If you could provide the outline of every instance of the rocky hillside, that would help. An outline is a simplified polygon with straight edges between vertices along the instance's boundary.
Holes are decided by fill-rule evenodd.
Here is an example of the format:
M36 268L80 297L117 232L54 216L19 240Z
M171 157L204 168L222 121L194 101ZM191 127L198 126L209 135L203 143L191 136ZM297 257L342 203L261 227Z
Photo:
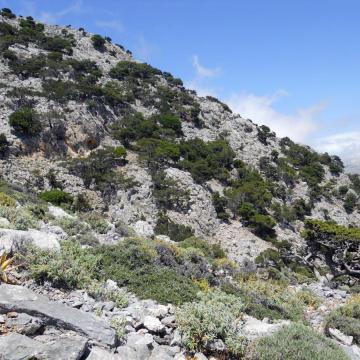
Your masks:
M19 341L24 341L25 356L8 350L0 359L50 358L66 344L75 349L72 355L61 355L63 359L181 359L198 353L197 358L256 359L279 358L268 352L268 341L280 342L278 337L294 340L300 334L310 343L322 344L325 356L317 359L347 359L346 355L329 340L303 325L293 324L265 340L256 340L293 322L301 321L335 338L355 360L360 339L359 298L350 298L349 292L355 292L360 271L359 257L360 223L359 201L360 177L345 174L342 161L336 156L318 153L287 138L278 138L267 126L260 126L232 112L227 105L212 97L200 97L167 72L134 60L130 51L104 37L78 29L42 24L29 17L17 17L8 9L3 9L0 13L0 244L6 256L15 255L18 268L10 273L10 280L18 285L0 285L0 335L0 349L13 349ZM189 319L195 324L209 320L208 328L194 335ZM116 290L106 291L109 280ZM28 330L14 332L20 325ZM79 337L70 341L72 331ZM217 324L214 314L222 314ZM352 325L347 328L345 316Z

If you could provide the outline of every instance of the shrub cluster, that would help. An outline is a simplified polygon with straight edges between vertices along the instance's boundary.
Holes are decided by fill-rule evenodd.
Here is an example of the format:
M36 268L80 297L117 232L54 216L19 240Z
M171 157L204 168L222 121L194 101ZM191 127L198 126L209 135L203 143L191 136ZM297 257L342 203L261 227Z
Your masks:
M24 107L12 113L9 117L9 124L13 127L15 131L25 135L29 135L34 136L40 133L42 128L41 123L39 119L39 115L33 108L29 107Z
M349 358L345 353L336 343L308 327L304 325L295 323L289 326L284 327L280 330L271 336L262 338L249 348L248 358L255 360L269 360L267 359L280 360L284 359L291 360L348 360Z
M177 224L171 221L164 213L160 213L156 226L154 230L156 234L169 236L171 240L176 241L182 241L194 235L194 233L191 227L180 224Z
M70 194L64 191L57 189L47 191L43 192L38 196L43 200L46 201L58 206L72 204L74 199L73 198Z
M111 191L114 186L123 184L124 185L133 185L128 182L126 183L126 179L114 170L117 166L123 166L126 162L126 150L122 147L105 147L107 148L97 150L93 152L87 157L73 159L66 164L70 172L71 173L83 179L84 185L88 188L92 185L98 190L103 192L109 190Z
M330 221L312 220L306 220L303 235L307 241L309 248L314 255L318 254L325 257L327 264L336 276L347 274L348 275L352 275L356 277L360 277L360 267L357 258L359 254L360 229L355 227L346 227Z
M100 35L96 34L91 37L91 39L92 43L95 49L101 52L103 52L105 49L105 45L106 41L105 38Z
M189 351L197 351L208 352L209 346L214 339L222 339L227 346L230 355L239 356L243 354L245 342L237 334L236 320L240 317L243 307L242 301L237 297L233 295L229 295L218 290L214 290L200 296L199 300L195 302L185 304L178 308L176 314L176 319L178 326L184 337L184 344Z
M22 18L19 23L20 27L18 30L6 23L0 23L0 49L3 51L8 49L12 44L18 43L26 46L30 43L34 43L41 48L45 50L62 52L68 54L72 54L72 48L75 40L68 34L64 34L61 36L50 37L44 34L44 25L40 23L35 22L33 18L29 16L30 17ZM12 17L12 13L7 12L3 8L2 13L8 17Z

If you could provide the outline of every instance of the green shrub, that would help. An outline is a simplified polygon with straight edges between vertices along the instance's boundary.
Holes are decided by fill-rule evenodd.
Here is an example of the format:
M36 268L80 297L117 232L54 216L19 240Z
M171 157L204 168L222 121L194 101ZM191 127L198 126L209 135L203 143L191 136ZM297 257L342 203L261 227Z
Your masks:
M222 196L217 192L213 194L212 199L213 205L215 209L217 216L219 219L225 222L228 222L230 217L226 210L227 202L226 198Z
M9 124L18 132L27 135L38 135L41 131L41 124L37 112L33 109L29 107L24 107L12 113L9 117Z
M38 196L43 200L59 206L61 205L72 204L73 202L73 197L68 193L64 191L56 189L55 189L43 192Z
M262 144L267 145L268 143L268 139L273 138L276 136L274 132L271 132L270 128L265 125L261 125L263 126L258 127L258 133L257 135L259 140Z
M127 87L121 87L117 82L113 81L109 81L104 85L102 89L104 96L106 102L112 106L116 107L114 106L122 105L126 102L130 102L134 99L133 98L132 94L125 88Z
M110 228L108 223L101 214L94 212L89 213L83 216L84 221L85 221L90 225L92 229L98 233L102 234L106 234L109 229Z
M353 192L349 192L346 196L346 197L344 201L344 205L343 205L345 209L348 214L352 213L354 211L357 204L357 197Z
M284 327L272 336L262 338L255 343L250 354L249 358L256 360L269 360L267 359L280 360L348 360L349 358L344 352L335 342L316 332L309 327L299 324L295 324Z
M156 264L156 251L151 247L149 242L144 240L131 238L123 241L114 246L103 246L95 249L95 253L101 255L101 277L105 280L110 278L117 282L120 286L126 285L129 290L133 292L139 297L143 299L153 299L161 303L168 303L179 304L193 299L199 289L189 278L178 273L174 270L163 267Z
M0 12L0 16L1 14L2 16L7 18L12 19L16 18L16 15L8 8L2 8Z
M330 328L334 328L339 330L346 335L353 336L354 340L357 344L360 344L360 304L355 302L347 304L336 309L330 314L326 320L325 328L328 333Z
M179 243L179 247L186 249L189 248L195 248L200 250L204 256L208 258L215 259L225 258L226 256L225 252L224 251L220 246L219 244L211 244L204 240L198 238L194 236L193 236L184 240Z
M200 139L196 138L191 140L181 142L181 155L184 159L179 164L181 168L190 172L195 181L201 183L214 178L225 182L229 176L228 172L232 167L232 165L235 154L227 142L222 140L218 140L206 143Z
M126 156L126 152L124 148L120 147L105 147L107 148L97 150L93 152L87 157L73 159L66 164L71 173L82 178L86 187L88 188L94 183L96 189L104 192L108 189L111 189L117 185L123 184L130 187L135 184L131 184L130 180L126 178L114 170L118 166L123 166L126 162L125 158Z
M156 75L160 75L161 71L145 63L139 63L131 61L120 61L115 67L110 70L109 75L113 78L120 80L130 79L134 79L151 80Z
M8 195L2 192L0 192L0 206L9 207L14 207L16 204L16 200Z
M35 219L33 214L27 209L23 207L20 208L8 206L0 206L0 216L5 218L11 223L11 227L17 230L23 230L34 229L38 228L38 224L36 219Z
M197 302L187 303L178 308L176 312L176 319L178 326L184 337L184 344L189 351L206 351L209 343L217 338L222 339L228 346L228 339L233 340L229 343L232 345L237 332L236 324L236 320L240 317L243 306L241 299L233 295L229 295L217 290L206 294L202 294ZM239 347L234 355L242 355L243 348ZM241 343L242 339L238 337L237 341Z
M6 153L9 147L9 143L7 139L5 134L1 133L0 134L0 156L4 156Z
M54 224L62 228L69 236L82 235L88 233L90 229L90 226L86 223L76 218L64 216L66 217L57 218L54 222Z
M179 187L175 180L166 177L165 172L161 171L155 171L152 173L153 189L152 193L154 197L159 208L164 209L171 209L179 211L185 211L189 208L190 194L188 190L183 189Z
M87 288L88 294L98 301L113 301L116 305L116 307L120 308L125 308L129 303L129 295L124 288L112 288L106 285L106 282L93 281Z
M101 35L95 34L97 35L93 35L91 38L92 43L95 49L102 52L105 50L105 45L106 41Z
M156 226L154 230L156 234L166 235L170 237L171 240L176 241L182 241L192 236L193 236L194 233L191 227L180 224L177 224L171 221L166 215L162 214L160 214Z
M74 43L73 39L59 36L55 36L53 37L45 37L41 43L41 47L46 50L48 51L57 52L62 52L66 53L70 55L72 54L72 50Z
M305 228L302 234L307 241L307 243L311 252L320 256L324 256L328 265L334 274L338 274L343 273L357 277L359 276L359 263L357 259L359 250L360 232L360 228L354 227L345 227L334 222L311 219L305 221Z
M180 148L178 145L166 140L151 139L147 138L143 138L138 141L136 145L136 148L139 152L142 158L146 160L150 163L159 162L163 162L171 160L175 161L179 160L180 156Z
M61 244L61 252L50 250L44 250L33 247L29 248L24 257L24 266L29 270L31 275L36 281L41 283L45 281L49 281L58 287L73 288L84 288L98 275L99 260L99 256L94 255L86 249L82 249L81 245L75 241L63 241Z
M164 128L171 129L179 136L183 135L182 130L181 124L181 120L176 116L169 114L163 114L159 115L155 115L154 117L155 121L158 121Z
M10 62L9 65L11 69L16 75L20 75L24 78L35 77L39 77L42 71L45 67L46 65L46 61L44 57L40 56L33 56L33 57L26 59L14 59L16 60Z

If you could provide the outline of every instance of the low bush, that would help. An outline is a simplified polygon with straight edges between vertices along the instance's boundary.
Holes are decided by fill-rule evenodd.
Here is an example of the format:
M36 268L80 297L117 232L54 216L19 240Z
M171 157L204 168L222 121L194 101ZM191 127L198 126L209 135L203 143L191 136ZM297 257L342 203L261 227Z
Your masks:
M227 142L223 140L218 140L206 143L202 139L197 138L190 140L181 142L181 155L184 159L179 164L181 168L190 172L195 181L202 183L213 178L223 181L227 180L229 176L228 172L232 167L235 154Z
M169 236L171 240L176 241L182 241L194 235L194 233L191 227L180 224L177 224L171 221L166 215L162 214L160 214L156 226L154 230L156 234L161 235L165 235Z
M0 192L0 206L5 207L14 207L16 204L16 200L10 196L2 192Z
M7 8L2 8L0 12L0 16L1 14L2 16L7 18L12 19L16 18L16 16L12 11L11 9Z
M258 133L257 135L260 142L265 145L268 145L268 140L270 139L274 139L276 135L275 134L274 132L271 132L270 128L265 125L263 125L258 128Z
M12 113L9 117L9 123L14 129L16 131L22 134L29 135L38 135L41 131L42 127L39 118L39 116L35 110L30 107L24 107Z
M352 301L349 301L346 305L339 307L332 312L327 318L325 328L328 333L330 328L338 329L343 333L348 336L352 336L357 344L360 344L360 304L358 296L355 296Z
M120 80L134 80L138 79L145 80L152 80L155 75L160 75L162 72L145 63L139 63L132 61L120 61L115 67L110 70L109 75L113 78Z
M110 278L117 282L120 286L125 286L142 299L153 299L161 303L167 303L180 304L186 301L191 301L195 296L199 288L187 277L178 273L173 269L168 268L158 265L156 262L157 253L148 241L139 239L130 238L114 246L102 246L93 251L101 257L100 268L100 277L104 280Z
M62 228L69 236L82 235L83 235L89 232L90 228L90 226L86 223L76 218L70 217L65 217L67 216L56 219L53 224L56 225Z
M188 190L183 189L179 187L176 181L170 178L166 177L165 172L161 171L155 171L152 173L153 189L152 193L156 201L159 208L180 211L185 211L189 209L190 194Z
M43 200L46 201L58 206L64 205L68 205L73 203L73 197L68 193L64 191L56 189L55 189L43 192L38 196Z
M237 333L236 320L240 317L243 306L242 301L236 296L226 294L218 290L214 290L200 296L198 301L184 304L177 309L176 314L176 319L179 329L182 333L184 338L184 344L189 351L199 351L206 352L211 342L219 337L229 348L229 354L240 356L244 350L242 339L236 335ZM237 342L236 350L233 345Z
M124 288L113 288L108 286L105 282L93 281L87 286L87 290L88 294L98 301L113 301L119 309L126 307L129 303L129 295Z
M193 236L184 240L179 243L179 247L184 249L191 248L199 249L205 257L212 259L219 259L227 257L224 251L220 246L219 244L211 244L208 242L204 240L198 238L194 236Z
M91 38L92 43L95 49L102 52L105 50L105 46L106 40L101 35L95 34L97 35L93 35Z
M10 223L12 228L19 230L38 229L38 224L37 220L31 212L27 208L23 207L19 208L10 206L0 206L0 217L6 218Z
M347 213L350 214L354 211L357 205L357 201L358 201L357 197L353 192L349 192L346 196L344 200L344 205L343 205Z
M83 220L89 224L93 230L100 234L106 234L107 232L110 228L108 222L104 219L104 215L94 212L92 212L83 216L82 215Z
M288 286L288 282L285 278L281 280L271 279L264 281L254 276L250 276L247 278L242 277L238 278L238 295L242 297L244 304L244 312L259 319L266 317L273 319L289 319L293 321L305 321L305 311L308 306L312 306L317 307L321 302L315 295L308 291L291 291Z
M24 265L29 271L32 277L37 281L41 283L45 281L50 281L55 286L67 288L84 288L91 283L92 279L98 277L98 272L100 257L91 253L87 249L83 249L78 241L63 241L61 244L61 251L48 250L44 250L33 247L29 247L23 259Z
M122 147L105 147L107 148L97 150L93 152L87 157L73 159L66 164L71 173L82 178L84 182L85 187L89 188L92 184L98 190L103 192L125 182L126 179L114 170L117 166L121 166L125 164L126 150Z
M249 347L249 353L247 358L251 360L266 360L270 359L275 360L346 360L350 359L345 353L336 343L308 327L301 324L294 324L283 328L271 336L262 338Z
M312 219L305 220L305 228L302 234L307 242L309 249L312 253L325 258L328 265L333 273L337 275L345 274L359 277L360 264L357 259L359 251L360 232L360 228L354 227L346 227L331 221L324 221Z
M9 143L7 139L5 134L1 133L0 134L0 156L4 156L6 153L9 147Z

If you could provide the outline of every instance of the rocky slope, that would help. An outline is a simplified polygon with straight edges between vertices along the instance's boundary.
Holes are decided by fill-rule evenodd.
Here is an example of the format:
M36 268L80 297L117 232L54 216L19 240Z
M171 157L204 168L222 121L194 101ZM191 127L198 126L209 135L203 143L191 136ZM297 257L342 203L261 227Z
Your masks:
M290 207L299 199L304 200L311 209L307 211L307 216L321 219L328 218L345 225L359 225L360 216L356 205L348 212L344 207L344 200L351 194L357 194L349 177L342 172L341 162L332 158L300 163L290 158L300 156L311 157L312 149L290 149L267 129L231 112L225 105L212 98L200 98L196 94L185 89L168 74L155 71L148 80L140 71L131 77L111 75L111 71L119 62L134 61L130 53L106 40L99 50L95 48L91 35L82 30L45 25L41 36L69 41L71 50L61 48L62 44L43 44L29 23L19 28L19 20L2 17L1 22L18 30L3 29L1 34L5 39L6 32L32 30L35 34L15 37L9 46L4 39L2 59L0 66L1 82L0 95L1 99L0 130L6 137L9 146L1 163L1 173L7 181L39 192L53 188L49 180L49 173L55 175L57 184L74 196L84 193L93 207L107 209L108 217L115 222L120 219L141 236L153 236L160 210L153 193L154 184L147 164L139 160L138 154L131 147L128 151L127 163L120 169L125 176L132 177L137 183L130 189L116 189L107 200L93 186L84 186L84 180L63 166L63 160L86 155L106 145L116 146L121 144L112 131L113 127L126 126L126 117L131 113L141 112L145 117L166 111L180 116L182 135L172 141L187 140L197 138L210 142L220 138L227 140L236 158L259 170L263 177L271 180L274 187L272 201L266 204L266 212L272 214L271 204ZM170 160L162 164L168 179L173 179L189 196L186 210L165 209L169 218L175 223L190 226L197 236L220 242L227 248L234 259L253 258L270 245L251 232L241 218L234 218L225 223L217 218L212 198L215 192L222 194L227 187L227 183L212 179L196 183L189 173ZM11 126L8 119L11 114L26 105L32 106L41 118L41 132L35 136L29 136ZM303 226L302 219L279 219L275 227L277 239L301 243L300 232ZM320 166L320 176L311 178L312 174L298 175L304 170L310 174L312 166ZM78 83L79 89L65 89ZM108 92L98 87L108 84ZM276 159L289 159L281 165ZM82 61L89 61L88 70ZM236 172L234 168L230 173L235 178ZM317 187L310 185L315 180ZM339 187L343 192L339 196Z
M355 359L359 358L358 315L352 307L350 318L356 329L332 328L327 318L334 308L349 305L350 292L354 292L360 272L357 259L360 221L359 203L360 181L357 175L345 175L340 158L316 152L287 138L280 139L269 129L233 113L226 105L211 97L204 98L184 88L180 79L133 59L131 52L101 36L88 33L84 30L41 24L30 18L17 17L6 8L0 15L0 250L28 260L19 260L20 271L12 273L12 281L19 285L0 284L0 335L0 359L56 358L71 359L183 359L190 355L197 359L215 358L240 359L240 337L247 343L274 332L293 321L306 321L314 328L332 337ZM230 311L236 319L236 344L232 341L233 325L204 345L191 345L175 314L177 306L195 300L197 290L204 294L193 303L220 306L219 311ZM126 303L118 304L89 290L94 281L103 281L116 292L126 291ZM225 309L207 296L220 288L230 305ZM241 298L241 317L237 311L233 296ZM42 249L39 255L34 255L27 245ZM344 246L335 242L344 238Z

